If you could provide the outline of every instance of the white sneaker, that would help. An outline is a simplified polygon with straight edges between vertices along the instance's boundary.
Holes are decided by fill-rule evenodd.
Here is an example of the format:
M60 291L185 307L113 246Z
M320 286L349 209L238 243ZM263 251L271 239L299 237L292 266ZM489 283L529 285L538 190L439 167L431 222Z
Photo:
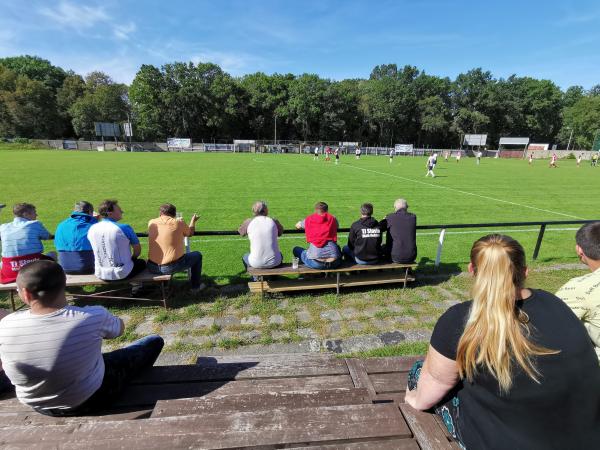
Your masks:
M190 292L195 295L202 291L207 287L205 283L201 283L199 287L190 289Z

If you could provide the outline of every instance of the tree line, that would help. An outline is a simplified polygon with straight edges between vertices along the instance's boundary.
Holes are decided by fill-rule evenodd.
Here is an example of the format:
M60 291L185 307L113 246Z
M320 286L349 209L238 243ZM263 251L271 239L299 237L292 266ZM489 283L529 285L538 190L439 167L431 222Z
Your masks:
M488 133L488 144L496 145L500 136L525 136L536 142L566 144L572 134L574 144L580 148L590 148L600 126L600 84L588 90L575 85L563 91L553 81L513 75L507 78L496 78L488 71L477 68L458 75L454 80L428 74L414 66L377 65L367 79L329 80L314 74L266 74L259 72L239 77L232 76L213 63L173 63L162 66L142 65L130 86L114 82L105 72L91 72L84 77L53 65L49 61L33 56L0 58L0 136L38 138L94 138L94 122L125 122L129 116L133 123L135 140L163 141L168 137L189 137L195 140L273 139L276 126L278 140L337 141L358 141L375 145L410 143L420 147L457 147L465 133Z

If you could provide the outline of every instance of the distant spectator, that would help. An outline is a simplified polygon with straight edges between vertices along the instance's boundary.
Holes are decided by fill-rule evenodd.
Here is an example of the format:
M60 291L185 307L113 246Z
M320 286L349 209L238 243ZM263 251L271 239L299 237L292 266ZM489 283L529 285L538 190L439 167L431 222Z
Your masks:
M469 271L473 275L472 300L451 306L439 319L433 330L425 361L418 361L409 372L405 401L418 410L433 409L443 420L450 434L467 449L585 449L600 448L600 367L584 326L558 297L542 290L526 288L527 269L524 248L509 236L489 235L477 240L471 249Z
M44 248L41 240L48 240L52 237L41 222L37 220L37 211L34 205L27 203L19 203L13 206L14 221L0 225L0 239L2 246L2 267L0 271L0 283L10 283L15 281L18 273L19 269L29 262L36 261L40 259L55 259L55 254L52 252L46 255L42 254Z
M94 216L93 205L86 201L79 201L75 205L69 218L60 223L56 230L54 242L58 253L58 260L66 274L94 274L94 254L90 243L87 234L91 226L98 223L98 219Z
M246 268L250 267L257 268L273 268L281 264L283 259L278 243L278 237L283 234L283 226L275 219L268 217L268 205L263 201L258 201L253 204L252 208L253 218L246 219L238 229L240 236L246 236L247 235L250 241L250 253L246 253L243 257L243 262Z
M341 252L337 242L337 230L339 226L337 219L328 212L328 205L323 202L317 202L314 208L315 212L296 224L296 229L305 229L306 241L310 244L306 250L301 247L294 247L293 252L294 256L298 258L307 266L318 270L325 269L332 269L338 267L341 263Z
M141 255L141 246L139 240L131 226L124 224L118 223L122 218L124 212L120 207L117 200L104 200L99 207L99 213L103 220L91 226L88 232L88 238L92 247L95 259L95 274L99 279L109 281L130 278L142 272L146 266L146 261L137 258Z
M352 224L350 230L348 238L348 245L343 247L343 253L353 263L368 265L377 263L380 257L382 238L382 233L379 226L379 222L372 217L373 211L373 205L370 203L365 203L360 207L361 218Z
M394 204L395 212L388 215L381 224L382 230L387 232L386 234L385 253L396 263L406 264L415 262L417 256L416 233L416 226L417 220L415 215L408 212L408 205L405 199L397 199Z
M7 376L15 387L18 400L45 415L60 416L83 415L100 411L115 401L128 382L143 370L152 366L161 352L164 342L160 336L147 336L115 352L101 354L102 339L113 339L123 334L124 322L100 306L77 307L68 305L65 295L66 276L60 265L51 261L37 261L24 266L17 277L19 296L31 309L12 313L0 321L0 354Z
M563 300L583 323L595 347L595 350L600 360L600 222L583 225L576 234L576 252L581 261L588 266L591 273L572 279L559 289L556 295Z
M149 247L147 268L151 273L168 275L191 269L191 287L193 292L197 292L206 287L201 283L202 261L202 254L197 251L186 253L184 241L186 237L190 237L194 235L196 223L199 217L194 213L188 226L182 219L176 218L176 207L172 204L167 203L160 206L158 218L150 220L148 224L148 239Z

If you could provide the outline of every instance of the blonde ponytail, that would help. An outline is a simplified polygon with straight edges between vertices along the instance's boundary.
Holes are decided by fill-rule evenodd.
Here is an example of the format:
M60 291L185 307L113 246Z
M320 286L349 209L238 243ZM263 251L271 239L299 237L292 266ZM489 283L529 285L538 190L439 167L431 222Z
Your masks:
M558 353L540 346L529 340L530 330L528 325L529 317L517 307L516 303L524 286L526 266L524 249L517 241L507 236L499 235L488 235L475 242L471 251L471 262L474 268L475 278L471 293L473 301L465 329L459 341L457 352L457 361L460 377L472 381L479 367L485 367L498 381L501 391L508 392L512 384L513 365L516 363L534 381L539 382L539 373L533 361L533 357Z

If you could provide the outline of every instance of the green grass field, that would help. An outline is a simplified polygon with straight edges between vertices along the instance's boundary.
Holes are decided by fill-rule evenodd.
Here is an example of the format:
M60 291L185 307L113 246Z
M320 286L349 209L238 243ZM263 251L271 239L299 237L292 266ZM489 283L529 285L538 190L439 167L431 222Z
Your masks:
M147 221L156 216L158 207L163 202L173 202L187 219L194 211L201 216L198 230L235 230L249 214L252 201L262 198L268 202L272 216L278 218L287 229L292 228L295 222L308 214L316 201L325 200L344 228L358 217L359 204L368 200L374 204L376 217L380 218L392 210L393 201L400 196L407 199L420 224L466 223L582 219L600 219L600 168L591 168L586 162L579 169L572 160L560 161L558 169L549 169L546 161L535 161L531 168L525 161L484 159L478 167L473 159L465 158L458 164L453 160L447 163L440 158L435 179L425 178L425 159L420 157L397 157L391 165L386 157L363 156L359 162L351 156L342 157L340 166L314 160L310 155L76 152L72 151L29 150L5 143L0 149L3 188L0 203L31 202L37 206L39 218L52 233L61 219L66 217L75 201L85 199L97 205L104 198L118 198L125 212L124 220L140 232L145 232ZM247 240L237 237L193 238L192 247L204 252L204 273L222 283L239 277L242 271L241 256L248 249ZM538 263L577 261L573 250L574 236L573 225L548 230ZM447 235L443 263L465 267L471 243L486 230L462 230ZM433 263L437 245L437 232L424 231L419 234L419 259L425 266ZM531 256L538 230L520 228L505 231L520 240ZM305 244L301 235L289 235L282 238L282 250L289 261L292 246ZM8 207L0 217L1 223L12 219Z

